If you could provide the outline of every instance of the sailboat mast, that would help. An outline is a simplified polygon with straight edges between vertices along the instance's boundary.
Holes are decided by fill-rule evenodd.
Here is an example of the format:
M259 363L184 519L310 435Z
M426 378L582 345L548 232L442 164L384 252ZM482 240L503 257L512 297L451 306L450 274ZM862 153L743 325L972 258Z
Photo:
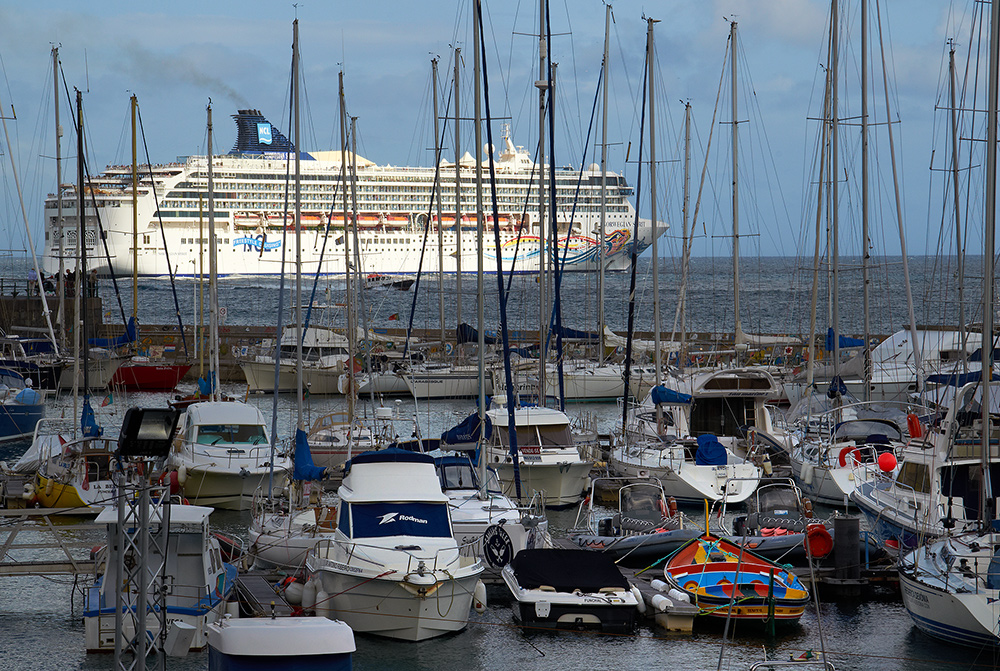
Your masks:
M992 489L989 469L991 408L990 398L993 363L994 338L993 333L995 242L997 166L997 131L998 77L1000 73L1000 1L992 4L987 111L986 188L984 228L984 265L982 353L982 437L981 464L983 477L980 489L980 511L984 519Z
M296 428L303 431L303 362L302 341L303 337L302 306L301 195L301 173L300 156L301 138L300 134L299 81L298 20L294 19L293 26L292 74L293 91L294 171L294 220L296 244L295 253L296 280L295 287L296 359Z
M82 303L82 311L78 310L78 322L83 326L80 330L82 353L83 381L82 385L85 402L89 397L89 385L88 368L89 360L88 331L88 306L87 267L85 201L84 124L83 119L82 92L78 89L76 93L77 113L77 194L79 261L79 271L77 275L76 290L78 304ZM75 366L74 374L79 374ZM74 386L78 378L74 376Z
M455 106L454 127L455 149L455 207L454 226L456 241L456 325L460 325L462 321L462 259L463 253L461 212L462 208L460 150L460 97L460 75L459 66L461 49L456 47L454 51L454 100Z
M353 296L352 267L349 240L347 178L347 125L343 70L339 76L340 127L342 152L341 173L341 181L343 197L343 239L345 247L346 319L347 324L348 350L347 372L349 381L348 398L348 422L354 422L356 407L356 383L354 362L356 333L353 314L351 307Z
M956 91L955 52L954 42L950 40L949 64L950 109L952 168L952 183L954 203L955 237L957 256L957 285L959 320L958 324L961 341L960 355L963 374L968 372L967 335L966 328L964 302L964 252L962 240L959 187L958 146Z
M136 319L138 308L138 275L137 271L138 257L138 214L137 209L138 201L137 138L136 115L137 99L134 94L130 99L132 142L132 262L132 277L133 283L132 292L133 304L132 317Z
M662 367L660 345L660 303L658 261L657 197L655 137L655 127L654 24L659 21L647 17L647 55L650 131L649 135L650 149L650 196L652 239L651 247L653 264L653 317L655 386L661 385L661 371ZM657 415L663 411L657 403Z
M478 402L480 431L485 424L485 358L484 265L484 240L485 220L483 199L482 116L481 102L482 98L481 70L482 66L479 44L481 29L479 0L475 0L477 10L473 12L474 58L474 129L476 160L476 174L477 266L477 321L478 339L477 343L478 353ZM481 453L480 462L484 463L484 457Z
M737 21L731 21L731 98L732 120L732 212L733 248L732 252L734 299L734 345L742 344L745 340L741 324L739 264L740 256L738 177L738 135L737 96L738 92L737 71L738 46L737 41ZM739 361L739 356L737 351L737 364Z
M691 122L691 102L685 102L685 126L682 222L682 241L681 290L679 299L680 321L680 342L678 358L678 369L683 370L686 359L686 296L690 253L689 222L690 174L691 142L690 126Z
M838 215L839 207L839 146L838 141L839 119L838 75L839 71L839 0L831 0L831 28L830 53L831 84L830 123L830 140L831 166L830 177L832 256L830 261L832 277L832 298L831 303L833 334L832 352L835 377L840 377L840 345L839 302L839 229Z
M863 401L871 400L872 361L869 347L871 330L870 317L870 279L869 275L870 253L869 208L869 168L868 145L869 134L868 99L868 19L867 0L861 0L861 135L862 223L862 254L863 306L864 369L863 373L864 385Z
M436 202L438 248L439 312L440 334L441 347L444 348L445 336L444 291L444 258L443 221L440 172L441 154L439 127L438 102L438 57L431 59L432 69L432 96L433 102L435 162L437 166L436 174L438 178L433 188L437 193Z
M57 219L56 234L58 238L58 275L56 285L58 296L58 309L57 322L59 329L59 342L65 350L66 332L65 277L65 259L63 207L61 181L62 183L62 170L61 141L63 130L60 121L59 62L58 47L54 46L52 50L53 68L54 99L55 135L56 187Z
M605 327L605 311L604 306L605 284L605 233L607 213L607 143L609 56L609 39L611 15L612 9L611 4L606 4L606 15L603 60L602 107L601 176L600 207L600 221L598 235L599 246L597 255L598 267L598 341L599 345L598 356L598 361L602 363L604 359Z
M215 225L214 166L212 136L213 136L212 107L210 102L207 108L207 156L208 168L207 172L208 186L208 227L209 261L209 350L210 400L215 401L219 400L218 387L219 363L219 334L217 271L218 267Z
M538 276L539 298L539 361L538 404L544 407L546 396L546 369L547 353L546 349L549 318L547 291L547 265L546 200L544 170L546 164L545 141L546 113L546 97L548 85L548 76L546 66L548 55L548 46L546 37L545 8L545 0L539 0L539 19L538 52L539 61L538 78L534 84L539 91L539 128L538 151L539 216L538 229L539 261ZM551 226L557 225L552 221Z

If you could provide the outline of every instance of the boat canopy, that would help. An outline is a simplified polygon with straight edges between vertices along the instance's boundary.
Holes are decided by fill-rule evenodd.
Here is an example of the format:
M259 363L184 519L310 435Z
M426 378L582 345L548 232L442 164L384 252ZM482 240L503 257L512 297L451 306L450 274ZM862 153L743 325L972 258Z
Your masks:
M573 549L545 548L547 549L525 549L518 552L510 564L521 588L526 589L536 589L544 585L552 587L558 592L573 592L577 590L586 593L598 592L603 588L613 587L628 590L630 586L610 556L589 550Z
M671 404L675 405L692 403L692 396L669 388L662 385L653 388L651 392L651 396L653 403L657 405L664 404Z

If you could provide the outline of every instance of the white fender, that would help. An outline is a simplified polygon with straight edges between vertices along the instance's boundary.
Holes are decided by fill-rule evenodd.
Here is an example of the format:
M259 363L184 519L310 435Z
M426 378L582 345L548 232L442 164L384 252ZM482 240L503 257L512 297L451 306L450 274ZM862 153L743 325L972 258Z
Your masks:
M474 591L474 596L473 605L475 612L481 614L486 611L487 603L487 597L486 588L483 582L480 579L476 584Z
M642 594L636 586L632 585L630 588L632 593L636 599L637 603L636 607L640 614L644 614L646 611L646 604Z

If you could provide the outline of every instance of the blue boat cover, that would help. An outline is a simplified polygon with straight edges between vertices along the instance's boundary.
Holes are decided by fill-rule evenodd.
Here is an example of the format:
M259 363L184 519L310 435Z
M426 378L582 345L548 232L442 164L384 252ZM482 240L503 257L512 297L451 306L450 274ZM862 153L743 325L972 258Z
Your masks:
M412 439L392 442L388 447L411 452L430 452L441 448L441 440L429 438L421 439L414 438Z
M301 429L296 429L293 478L302 481L310 481L322 479L326 474L326 467L316 467L313 460L305 431Z
M478 339L479 335L477 329L466 323L462 323L456 329L456 338L458 344L469 343L478 343ZM495 345L499 342L497 338L487 332L484 335L484 343L488 345Z
M125 333L115 338L94 338L88 339L89 346L112 349L119 348L134 342L137 340L137 324L134 316L129 319L125 329Z
M441 442L447 444L457 444L478 442L481 436L479 417L478 413L474 413L470 415L458 425L446 431L441 434ZM485 430L482 438L487 440L491 437L492 431L492 422L487 416L484 419Z
M103 429L97 424L94 411L90 404L89 396L84 396L83 408L81 418L81 430L84 437L93 438L99 438L103 433Z
M355 539L394 536L413 536L435 538L446 538L451 536L447 503L411 502L379 502L350 504L351 520L351 537ZM387 498L392 496L391 492L386 492Z
M595 341L599 340L599 334L591 332L576 330L566 327L553 326L550 330L552 338L560 335L564 338L573 339L590 340Z
M704 434L697 437L698 446L695 459L697 465L710 465L714 466L727 464L728 459L726 451L724 447L718 440L716 436L711 434Z
M686 404L692 402L692 395L685 394L661 385L653 388L651 393L652 399L654 404Z
M203 396L210 396L214 387L215 376L214 372L210 372L207 380L206 378L199 377L198 382L199 393Z
M839 348L841 349L859 347L863 347L865 344L863 339L853 338L841 335L839 337ZM834 329L830 326L827 333L825 345L825 351L834 351Z
M15 402L25 405L35 405L43 403L43 398L40 392L32 388L24 388L16 394L14 398Z
M976 371L963 374L939 374L929 375L926 379L926 383L940 384L961 387L968 383L981 381L982 377L981 371ZM992 380L995 381L1000 380L1000 376L994 374Z

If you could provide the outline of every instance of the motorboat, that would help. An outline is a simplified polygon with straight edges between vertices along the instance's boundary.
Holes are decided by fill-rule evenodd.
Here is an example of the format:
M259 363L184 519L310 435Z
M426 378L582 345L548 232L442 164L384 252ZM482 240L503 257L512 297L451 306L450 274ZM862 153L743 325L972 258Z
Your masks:
M411 641L420 641L465 628L483 565L455 540L447 495L442 492L432 456L393 448L359 454L347 464L342 485L337 489L341 504L334 538L317 542L305 560L309 574L320 581L317 603L328 601L329 616L347 622L354 631Z
M340 469L353 455L374 449L376 446L371 430L356 418L352 423L347 412L335 411L320 416L315 420L310 428L307 436L312 457L316 465L332 469ZM385 408L391 416L391 408ZM383 410L379 407L376 412Z
M346 623L321 617L279 617L227 618L207 624L209 655L209 671L259 671L262 667L292 669L299 671L350 671L352 667L352 656L356 649L353 631Z
M345 335L329 326L311 324L301 330L303 363L301 372L304 384L311 395L321 395L342 394L340 379L351 359L348 340ZM275 355L273 342L254 350L240 351L237 360L246 379L249 392L272 393L276 387L278 392L293 392L297 390L298 378L297 350L300 329L292 325L282 331L278 348L278 365L277 384L275 380Z
M256 490L280 492L287 484L291 461L272 450L265 419L257 407L237 401L211 401L192 404L182 418L168 464L177 471L184 496L194 503L235 510L249 509Z
M220 542L210 531L209 520L212 508L188 505L169 505L169 513L165 513L167 506L150 506L149 517L153 533L168 519L168 536L165 544L150 543L142 559L136 556L137 547L128 546L123 550L125 566L142 561L153 572L160 565L171 587L162 596L167 622L181 622L194 629L190 650L201 650L207 645L207 624L219 618L234 587L238 568L223 561ZM114 652L116 644L116 590L122 590L123 608L128 611L122 619L122 631L117 634L127 641L135 637L134 615L137 608L149 608L148 604L139 604L140 588L118 577L114 553L106 550L114 545L119 516L117 508L107 507L97 516L96 523L107 527L108 544L100 554L99 563L104 568L93 585L84 592L84 625L87 652ZM149 637L158 636L159 623L151 611L145 620ZM138 525L139 510L133 507L125 515L125 525Z
M503 578L515 600L514 617L523 628L575 629L594 628L611 633L631 633L636 625L641 597L622 574L610 556L581 549L546 548L521 550L502 571Z
M578 443L566 414L553 408L535 407L521 407L513 409L517 443L516 458L511 454L509 435L509 416L507 408L501 406L487 411L486 415L492 427L489 435L484 437L483 449L488 465L498 473L505 494L516 499L518 494L516 479L520 480L521 498L528 501L536 494L542 495L546 507L564 507L577 504L587 487L593 460L582 457L581 451L588 454L593 446Z

